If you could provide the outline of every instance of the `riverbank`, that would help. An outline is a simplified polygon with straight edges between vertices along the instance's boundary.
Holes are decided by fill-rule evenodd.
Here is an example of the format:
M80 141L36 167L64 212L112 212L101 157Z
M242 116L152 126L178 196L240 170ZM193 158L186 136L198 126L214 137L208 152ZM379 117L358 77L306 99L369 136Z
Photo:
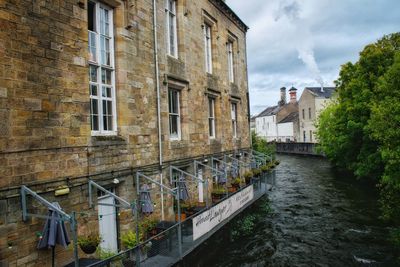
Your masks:
M321 158L313 158L279 155L280 164L277 168L276 183L276 188L268 193L268 198L263 198L256 203L239 217L231 222L213 236L200 247L189 255L180 266L243 266L248 265L265 266L398 266L395 261L396 255L392 244L388 241L391 228L379 220L380 213L377 203L378 195L374 188L344 176L337 176L332 170L328 161ZM256 220L250 231L235 237L235 223L249 216L257 216L263 219ZM271 209L263 210L261 207L269 200Z

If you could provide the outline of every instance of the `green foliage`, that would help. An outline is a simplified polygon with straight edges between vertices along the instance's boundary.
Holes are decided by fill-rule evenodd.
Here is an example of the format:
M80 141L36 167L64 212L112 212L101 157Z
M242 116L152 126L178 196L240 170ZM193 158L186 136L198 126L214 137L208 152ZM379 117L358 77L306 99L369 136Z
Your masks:
M257 135L254 131L251 132L252 142L252 149L259 152L263 153L267 155L274 155L275 153L275 145L273 144L268 144L267 141L258 136Z
M214 194L218 194L220 195L225 194L227 193L227 189L222 185L214 185L211 193Z
M159 221L158 219L151 217L146 217L140 222L139 227L139 228L142 233L146 233L154 229Z
M237 177L233 180L232 180L231 184L235 185L239 185L242 181L243 180L239 177Z
M99 259L103 260L106 259L110 258L118 254L116 253L111 251L105 250L99 247L98 247L96 251L96 253Z
M381 202L384 219L395 219L398 223L400 204L399 196L400 188L400 58L400 33L395 33L384 37L373 44L367 45L360 54L359 61L353 64L349 63L342 66L339 78L336 82L337 88L337 101L333 103L322 112L319 119L317 135L320 141L320 147L327 156L337 167L352 171L356 177L374 179L381 184L382 194Z
M128 249L131 249L137 246L140 242L141 236L142 238L142 233L139 234L139 240L137 240L136 234L137 233L131 230L125 233L121 236L121 240L124 247Z
M87 236L82 236L78 237L78 238L77 242L80 247L92 247L90 246L96 247L100 244L101 240L100 236L95 234L91 234Z

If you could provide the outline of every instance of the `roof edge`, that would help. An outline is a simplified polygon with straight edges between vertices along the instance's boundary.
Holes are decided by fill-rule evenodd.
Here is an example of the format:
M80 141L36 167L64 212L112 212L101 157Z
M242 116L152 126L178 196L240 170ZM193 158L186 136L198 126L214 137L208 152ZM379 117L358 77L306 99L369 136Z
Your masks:
M210 2L215 6L225 15L233 21L239 28L245 32L247 32L247 31L249 28L231 8L222 0L209 0L209 2Z

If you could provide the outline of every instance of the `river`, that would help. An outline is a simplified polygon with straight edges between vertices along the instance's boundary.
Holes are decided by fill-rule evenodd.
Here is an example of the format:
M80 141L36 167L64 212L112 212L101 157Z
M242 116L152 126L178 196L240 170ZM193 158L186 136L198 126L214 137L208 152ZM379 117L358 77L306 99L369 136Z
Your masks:
M390 228L379 220L378 196L374 188L351 178L335 174L330 166L329 162L321 158L290 156L282 155L277 157L281 162L276 171L276 185L268 194L229 223L188 256L179 265L184 266L322 266L398 266L395 262L395 252L392 245L387 241Z

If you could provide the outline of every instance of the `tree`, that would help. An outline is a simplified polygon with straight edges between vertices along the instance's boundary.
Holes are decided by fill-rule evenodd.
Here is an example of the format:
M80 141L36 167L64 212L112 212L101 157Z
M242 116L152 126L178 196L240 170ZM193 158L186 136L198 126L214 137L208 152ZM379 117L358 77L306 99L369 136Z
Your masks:
M336 82L337 90L337 100L321 113L318 126L317 134L320 141L320 146L330 160L338 167L353 172L356 177L374 179L381 184L382 192L392 192L382 196L382 206L387 218L392 218L398 211L385 212L389 206L396 209L393 204L397 202L394 196L399 196L393 191L400 192L400 151L399 127L400 115L400 90L399 85L400 69L399 65L400 33L395 33L384 37L376 42L365 47L356 63L347 63L342 66L339 77Z
M273 155L275 152L275 146L271 144L268 144L266 140L258 136L257 135L254 131L251 132L252 142L252 149L259 152L269 155Z

